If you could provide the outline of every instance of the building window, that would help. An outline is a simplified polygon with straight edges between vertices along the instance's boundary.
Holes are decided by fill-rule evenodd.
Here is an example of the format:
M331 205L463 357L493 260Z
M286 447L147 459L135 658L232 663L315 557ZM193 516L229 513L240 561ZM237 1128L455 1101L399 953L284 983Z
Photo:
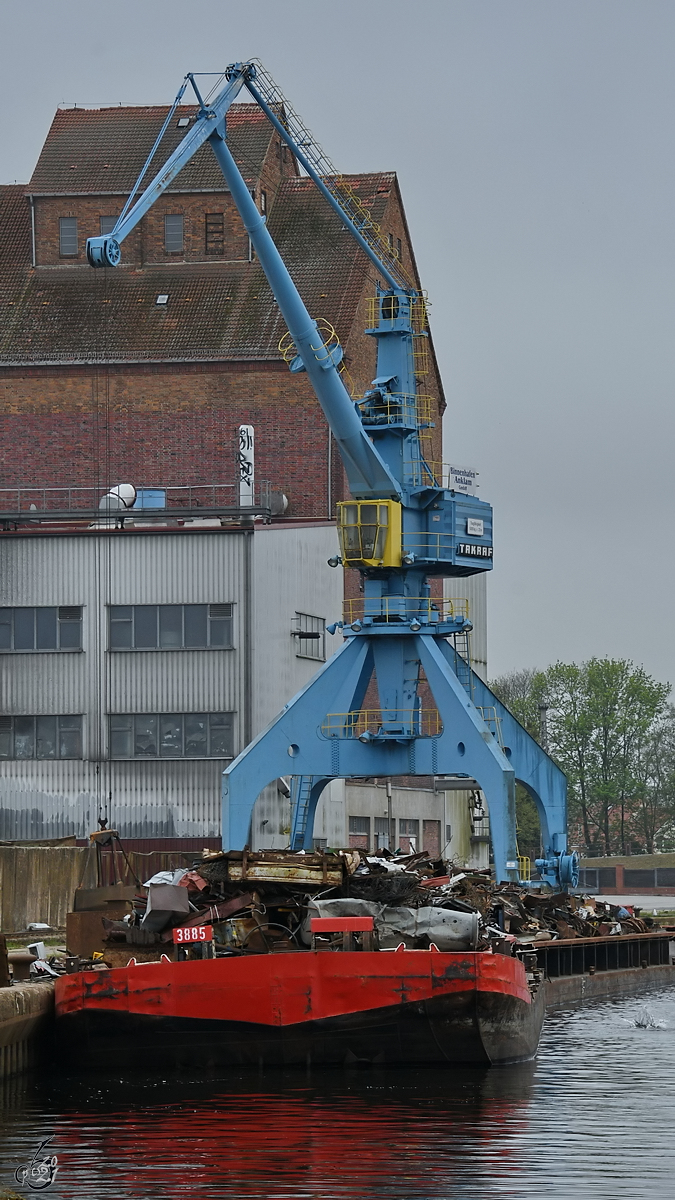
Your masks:
M99 216L100 235L107 235L111 233L117 221L117 216Z
M82 608L78 606L63 606L59 607L38 607L0 608L0 651L80 650L82 645Z
M119 714L110 716L110 756L114 759L152 758L233 758L233 713L189 714Z
M367 850L370 844L370 818L367 816L350 816L348 824L349 826L349 847L356 848Z
M164 219L164 239L165 251L168 253L179 253L183 251L184 241L183 218L183 214L165 214Z
M205 217L205 249L207 254L224 255L224 214L222 213L207 213Z
M68 715L46 716L0 716L0 759L82 759L82 715Z
M416 853L419 843L419 820L413 819L401 818L399 821L399 845L402 850L407 853Z
M388 233L388 246L391 253L394 254L394 237L393 233Z
M379 817L375 816L374 821L375 849L392 849L395 839L395 821L392 819L390 824L388 817L384 816Z
M60 256L65 257L77 256L78 252L77 219L73 217L63 217L59 219L59 250Z
M292 635L296 640L296 656L325 662L325 619L318 617L296 612L293 622Z
M326 850L328 843L326 838L319 838L313 837L313 850L322 852Z
M267 195L265 190L261 190L260 197L260 210L263 215L267 213Z
M402 243L400 238L396 238L396 255L399 261L403 260L402 259Z
M109 645L111 650L162 650L214 648L223 649L232 648L232 604L110 606L109 613L110 634Z

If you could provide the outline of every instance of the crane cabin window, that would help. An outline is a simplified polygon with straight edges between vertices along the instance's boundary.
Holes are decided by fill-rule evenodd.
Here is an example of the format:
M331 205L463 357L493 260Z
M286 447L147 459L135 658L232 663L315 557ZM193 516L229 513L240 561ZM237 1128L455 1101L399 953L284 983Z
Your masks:
M164 219L164 248L167 253L182 253L184 246L184 223L183 214L165 214Z
M207 213L205 217L205 250L207 254L220 255L224 255L224 213Z
M78 253L78 241L77 218L73 217L61 217L59 220L59 253L61 257L76 257Z

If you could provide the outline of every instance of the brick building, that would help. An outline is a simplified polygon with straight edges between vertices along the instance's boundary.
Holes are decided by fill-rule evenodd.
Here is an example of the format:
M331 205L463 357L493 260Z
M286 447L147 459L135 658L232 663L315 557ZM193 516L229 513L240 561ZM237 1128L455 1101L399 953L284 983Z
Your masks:
M0 488L42 483L105 487L125 479L139 485L213 482L234 475L235 431L242 422L256 427L257 472L288 496L288 517L328 517L343 492L342 470L306 376L291 376L277 346L286 329L209 147L204 146L126 240L120 268L93 272L85 260L86 237L110 230L147 156L167 109L166 108L59 109L28 185L0 188L0 454L4 463ZM257 107L242 103L229 110L228 126L231 148L311 314L329 320L341 337L355 396L361 395L375 373L375 340L365 335L368 298L374 294L375 270L308 179L300 177L295 161ZM355 176L350 182L414 277L416 268L397 181L392 172ZM185 105L178 109L150 170L157 169L181 139L196 110ZM433 352L423 390L432 396L436 421L434 458L440 460L440 418L444 404Z

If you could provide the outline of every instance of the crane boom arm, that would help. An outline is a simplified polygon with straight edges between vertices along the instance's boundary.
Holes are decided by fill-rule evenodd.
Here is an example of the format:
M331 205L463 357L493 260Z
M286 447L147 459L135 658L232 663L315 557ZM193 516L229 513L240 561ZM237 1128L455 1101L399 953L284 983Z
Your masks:
M131 207L127 203L120 218L109 235L87 239L87 255L91 266L117 266L120 260L119 246L161 195L165 192L180 171L209 138L218 122L222 121L231 105L237 97L244 83L244 78L232 77L211 106L200 111L197 119L163 166ZM185 81L173 107L183 94L186 86Z
M306 371L340 451L352 495L362 499L401 499L401 486L374 446L363 426L360 414L342 382L339 368L343 353L340 345L326 345L317 325L306 308L227 145L225 135L225 114L246 80L244 70L231 72L227 84L212 105L206 108L203 104L192 128L161 169L110 234L87 239L87 255L91 266L117 266L121 257L119 244L131 231L153 204L167 189L180 170L207 140L210 144L295 345L299 359Z

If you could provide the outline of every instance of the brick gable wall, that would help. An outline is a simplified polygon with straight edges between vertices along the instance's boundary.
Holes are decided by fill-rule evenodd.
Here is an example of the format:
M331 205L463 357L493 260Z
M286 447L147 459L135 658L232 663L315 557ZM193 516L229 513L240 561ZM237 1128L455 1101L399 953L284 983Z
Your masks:
M239 423L252 423L256 429L256 473L288 496L291 517L333 516L336 502L347 494L343 468L334 441L329 455L328 427L305 376L290 375L285 364L275 358L277 335L261 357L246 361L214 355L211 361L168 361L84 366L65 360L55 365L0 365L0 454L3 464L0 487L35 485L107 486L128 481L137 485L223 482L235 479L235 436ZM238 263L246 293L252 340L270 302L259 297L258 266L248 266L248 239L227 192L166 193L124 242L122 275L147 283L138 300L134 291L125 291L118 303L134 310L125 320L148 321L146 310L162 281L161 263L175 265L172 304L160 313L164 327L185 328L191 314L183 306L220 303L211 285L201 294L193 282L179 288L178 280L196 280L197 263ZM94 277L84 257L85 237L99 233L99 217L120 211L122 195L35 196L37 272L26 271L35 296L20 351L30 356L32 331L49 327L51 340L41 342L59 352L59 321L68 319L69 306L82 298L77 283ZM310 311L334 324L341 339L354 396L361 396L375 374L376 341L363 333L369 322L368 298L375 293L376 269L368 266L365 277L357 255L344 274L332 278L331 231L322 214L317 222L311 202L291 239L291 272L311 285ZM382 232L402 241L403 264L416 275L413 253L397 186L384 176L362 177L375 192ZM257 204L264 189L270 218L287 177L298 174L291 155L282 156L276 136L270 139L255 187ZM184 255L165 255L163 213L179 211L185 215ZM205 255L205 213L225 212L225 255ZM78 218L78 259L60 259L58 218L72 215ZM433 396L436 415L433 458L440 459L442 392L434 366L421 388ZM91 347L92 356L106 355L105 317ZM312 263L312 242L319 241L322 268ZM61 296L53 288L59 279L71 281ZM324 288L317 272L328 271Z

